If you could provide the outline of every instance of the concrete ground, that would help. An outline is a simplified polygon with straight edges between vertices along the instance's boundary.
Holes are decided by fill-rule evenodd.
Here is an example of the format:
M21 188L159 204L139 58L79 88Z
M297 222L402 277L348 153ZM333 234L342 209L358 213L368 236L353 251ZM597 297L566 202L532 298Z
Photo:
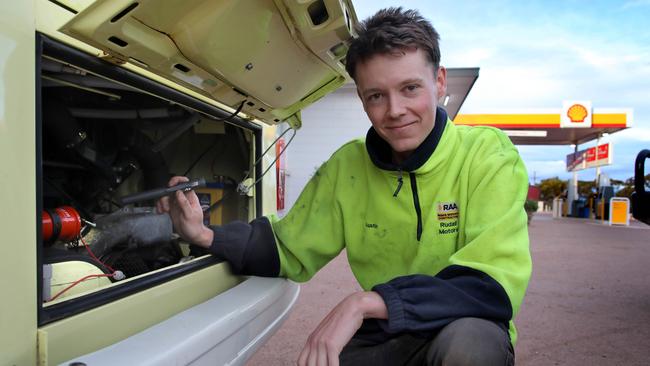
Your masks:
M517 365L650 365L650 226L635 222L629 227L611 227L592 220L566 218L554 221L548 214L536 214L529 228L533 263L533 273L527 295L516 322L519 332L519 341L515 348ZM309 283L303 285L299 300L288 320L263 348L249 361L248 366L294 365L309 334L332 308L347 295L359 289L343 254L322 269Z

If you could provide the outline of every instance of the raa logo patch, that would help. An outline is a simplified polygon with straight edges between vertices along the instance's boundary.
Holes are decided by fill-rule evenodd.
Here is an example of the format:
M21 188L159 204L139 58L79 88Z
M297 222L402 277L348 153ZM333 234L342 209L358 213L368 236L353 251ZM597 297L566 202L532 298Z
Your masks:
M458 206L456 202L439 202L437 208L437 215L439 221L457 219L459 215L459 211Z

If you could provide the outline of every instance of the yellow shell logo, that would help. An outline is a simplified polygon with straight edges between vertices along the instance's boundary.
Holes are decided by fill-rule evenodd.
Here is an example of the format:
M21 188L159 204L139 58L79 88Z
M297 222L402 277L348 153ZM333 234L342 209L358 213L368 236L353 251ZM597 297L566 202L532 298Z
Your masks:
M568 109L567 114L571 122L584 122L585 118L588 116L588 112L584 105L578 104L574 104Z

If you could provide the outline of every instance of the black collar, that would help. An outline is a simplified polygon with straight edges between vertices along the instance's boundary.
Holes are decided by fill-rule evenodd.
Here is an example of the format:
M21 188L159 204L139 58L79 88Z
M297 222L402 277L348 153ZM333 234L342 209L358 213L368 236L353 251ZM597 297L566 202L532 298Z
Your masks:
M416 170L424 164L428 160L435 150L443 133L448 118L445 110L437 106L436 117L434 127L430 133L426 138L405 161L400 164L396 164L392 162L392 149L388 143L382 138L378 134L372 126L366 135L366 149L373 163L380 169L394 171L398 170L411 172Z

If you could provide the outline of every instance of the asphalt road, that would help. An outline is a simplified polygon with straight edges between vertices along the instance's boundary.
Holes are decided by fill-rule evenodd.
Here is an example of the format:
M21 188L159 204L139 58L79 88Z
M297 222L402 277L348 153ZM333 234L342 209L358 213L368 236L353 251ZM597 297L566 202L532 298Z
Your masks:
M593 220L569 219L554 220L547 214L539 214L534 217L529 229L533 262L533 273L528 291L520 313L515 322L519 331L519 341L515 348L517 365L645 365L650 365L650 226L635 222L629 227L610 227ZM293 365L309 334L329 311L348 294L360 290L347 264L346 256L342 254L330 263L309 282L304 284L297 304L289 318L278 332L256 354L249 362L249 366Z

